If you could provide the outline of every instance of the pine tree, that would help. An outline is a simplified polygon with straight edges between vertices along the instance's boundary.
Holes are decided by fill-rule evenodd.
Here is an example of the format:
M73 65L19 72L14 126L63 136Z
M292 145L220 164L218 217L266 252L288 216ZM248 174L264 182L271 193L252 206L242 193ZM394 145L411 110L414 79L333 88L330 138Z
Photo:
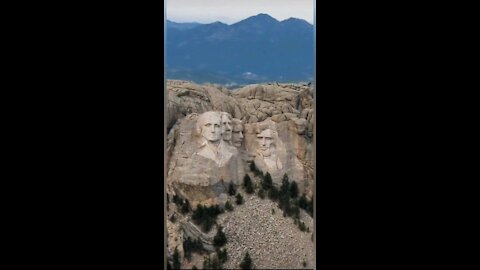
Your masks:
M191 254L193 246L192 247L192 242L189 236L183 243L183 247L185 256L190 262L191 258Z
M175 194L173 197L173 201L177 206L181 207L184 203L183 199L179 196Z
M200 204L199 204L196 209L193 213L192 218L196 225L201 225L204 232L208 232L212 228L213 224L215 224L217 216L225 211L222 210L224 209L220 209L219 205L212 206L208 207L205 207Z
M173 200L173 203L177 204L178 200L178 197L175 193L173 196L172 202Z
M211 216L216 218L216 216L222 213L222 211L219 206L220 205L216 205L211 207L212 209L212 214Z
M188 213L191 209L190 203L189 203L188 199L186 199L181 208L181 213L184 214Z
M276 187L272 187L269 191L268 195L270 199L274 201L278 199L279 192L277 188Z
M248 194L252 194L254 191L253 187L253 183L252 183L251 179L247 173L244 177L244 181L243 184L245 189Z
M200 251L204 250L203 245L199 237L194 241L193 242L193 246L195 251Z
M225 234L222 230L222 226L219 225L217 228L217 233L214 237L214 246L216 247L220 247L225 245L227 241L226 235Z
M296 198L298 195L299 190L298 187L297 183L295 181L292 181L291 185L290 183L290 194L291 198Z
M306 210L307 208L308 201L307 200L305 192L300 198L298 202L298 206L303 209Z
M244 200L243 201L243 197L239 192L236 197L236 203L239 205L243 204Z
M234 196L236 193L235 187L234 186L232 182L229 183L228 192L230 196Z
M282 179L282 184L280 188L280 194L284 197L288 196L288 197L290 196L286 194L289 194L289 184L290 186L288 175L286 174L285 173Z
M240 264L240 268L243 269L252 269L252 259L251 259L249 254L247 250L246 256L245 254L243 261Z
M250 167L250 171L254 173L254 175L258 177L258 176L263 177L263 172L258 169L254 161L251 161L249 167Z
M198 203L197 207L192 216L192 218L197 224L203 220L204 219L205 211L203 205L199 204Z
M227 201L225 205L225 209L228 211L233 211L233 207L231 203L229 202L231 201Z
M280 194L279 203L279 208L283 210L289 215L290 215L290 200L289 196L285 196L285 194Z
M245 190L247 194L253 194L254 192L254 188L252 184L250 183L251 184L247 185Z
M228 255L226 247L224 250L223 248L222 257L222 262L225 263L228 259Z
M221 250L223 249L219 249L215 250L217 251L217 256L220 262L221 263L225 263L227 260L227 252L226 247L225 249Z
M298 219L300 218L300 210L298 206L296 205L295 204L292 208L293 214L294 217Z
M180 257L177 247L176 246L174 251L173 258L173 269L180 269L181 263L180 264L180 260L179 256Z
M273 182L270 174L269 173L268 171L265 175L264 180L263 178L262 185L263 189L268 190L272 188L273 186Z
M214 256L213 259L210 260L210 265L211 269L221 269L221 264L219 258L216 256Z
M250 171L254 172L255 174L258 170L254 161L251 161L250 166L249 164L250 170Z
M204 219L203 226L202 225L203 231L208 233L210 231L214 224L214 221L212 217L208 216L208 217Z

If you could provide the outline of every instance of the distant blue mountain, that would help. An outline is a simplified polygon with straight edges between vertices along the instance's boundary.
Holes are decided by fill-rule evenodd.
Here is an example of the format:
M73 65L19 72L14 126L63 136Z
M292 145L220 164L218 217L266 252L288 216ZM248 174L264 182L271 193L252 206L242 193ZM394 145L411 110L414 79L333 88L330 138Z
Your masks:
M192 29L203 24L198 23L178 23L167 20L166 23L167 21L166 25L167 29L177 29L179 30Z
M167 21L166 63L167 78L174 79L185 79L201 83L205 82L220 83L234 83L241 84L271 81L286 82L309 81L313 80L314 64L314 26L301 19L291 18L283 21L279 21L266 14L259 14L231 25L218 22L207 24L184 25Z

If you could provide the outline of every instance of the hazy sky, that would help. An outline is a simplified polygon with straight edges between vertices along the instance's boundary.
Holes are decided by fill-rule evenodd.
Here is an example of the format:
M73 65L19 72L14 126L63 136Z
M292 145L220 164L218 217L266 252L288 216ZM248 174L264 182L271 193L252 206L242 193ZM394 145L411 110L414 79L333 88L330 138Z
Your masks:
M192 22L209 23L219 21L229 24L237 22L248 17L262 13L268 14L280 21L291 17L304 19L313 25L314 11L314 0L166 0L166 16L168 20L179 22Z

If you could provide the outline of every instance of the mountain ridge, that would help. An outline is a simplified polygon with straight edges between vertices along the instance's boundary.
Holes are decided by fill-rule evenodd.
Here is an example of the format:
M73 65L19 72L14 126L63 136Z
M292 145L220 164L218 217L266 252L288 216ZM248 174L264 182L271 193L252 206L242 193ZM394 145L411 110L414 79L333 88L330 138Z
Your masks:
M237 24L243 21L254 18L267 18L264 16L266 16L280 23L283 22L290 20L296 20L305 22L305 23L310 25L313 26L313 24L312 24L307 21L306 20L294 17L290 17L286 19L282 20L278 20L275 18L265 13L259 13L259 14L251 16L234 23L229 24L224 22L218 21L217 21L210 23L189 22L177 22L167 19L166 21L168 26L168 23L181 24L192 24L205 25L219 22L223 24L230 25Z
M170 21L170 28L167 24L167 53L166 57L167 69L167 77L171 79L186 79L201 83L207 82L218 83L237 83L241 84L271 81L288 82L309 81L313 80L314 44L313 35L314 27L305 20L294 18L279 21L267 14L261 13L230 25L218 21L213 23L197 25L193 27L178 27Z

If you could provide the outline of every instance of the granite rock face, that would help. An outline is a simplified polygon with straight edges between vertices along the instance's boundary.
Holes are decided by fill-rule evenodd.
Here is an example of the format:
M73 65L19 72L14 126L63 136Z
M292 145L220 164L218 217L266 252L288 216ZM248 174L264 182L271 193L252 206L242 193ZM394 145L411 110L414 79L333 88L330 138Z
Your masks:
M269 172L275 185L280 186L283 176L287 174L290 180L297 182L300 194L304 193L311 199L314 191L314 158L313 154L314 114L313 88L298 84L258 84L230 90L222 86L209 84L200 85L185 81L168 80L167 85L167 128L166 163L167 176L166 180L167 192L171 198L175 195L190 202L192 209L196 209L199 204L206 206L219 205L223 210L227 201L234 206L234 198L227 195L230 183L240 192L244 177L247 173L252 178L254 185L259 186L259 178L254 176L250 170L250 162L255 162L256 167L264 173ZM181 218L175 223L168 221L168 253L170 257L176 245L182 253L181 242L188 237L201 240L207 252L213 252L212 240L215 232L204 233L195 226L187 214L180 214L179 208L172 203L167 215ZM283 222L283 218L280 214L274 216L279 225L272 224L274 230L265 233L265 237L271 238L273 242L292 241L296 251L276 263L278 268L284 266L299 267L302 263L298 256L305 257L310 265L315 264L310 254L302 246L305 241L308 246L313 244L307 241L309 236L298 234L302 241L296 242L290 237L277 239L276 233L296 225ZM256 199L251 195L243 194L247 198L244 218L248 218L248 211L253 211L261 216L265 221L272 220L269 213L259 213L264 210L270 212L274 203ZM220 218L219 225L224 225L228 237L238 237L238 241L246 245L248 241L243 239L245 228L233 228L229 220ZM228 243L232 258L226 266L235 267L243 254L234 243ZM232 221L242 225L241 218L235 210L221 215L236 217ZM201 258L188 262L184 261L184 266L196 264L200 268ZM313 229L313 220L303 214L301 218ZM253 251L252 258L262 258L262 252ZM257 262L258 266L268 266L271 261ZM253 220L246 223L249 227L257 221ZM265 247L274 248L268 243L264 243Z
M230 113L235 118L239 118L243 113L240 105L227 89L222 86L212 85L200 85L186 81L168 80L167 83L167 117L166 121L168 130L175 124L177 120L182 118L192 113L200 114L207 111L222 111Z
M280 183L282 176L286 173L290 179L298 183L301 191L311 196L313 191L313 125L314 121L313 110L313 90L309 87L297 84L276 84L250 85L231 91L222 86L208 84L200 85L185 81L176 81L168 80L167 85L168 94L167 111L167 182L172 190L172 186L191 201L202 201L214 199L224 192L230 182L239 185L248 169L249 161L253 160L262 171L271 173L274 183ZM239 130L244 142L239 146L238 138L233 144L232 139L221 141L219 148L221 153L228 153L222 162L210 157L217 148L202 147L202 136L195 130L199 117L208 112L220 115L225 114L241 123ZM261 145L260 134L267 145ZM186 186L198 187L198 193L194 188ZM219 128L223 127L223 121Z
M178 120L177 124L172 128L170 133L167 138L167 153L172 155L168 158L167 183L167 191L173 191L173 193L189 200L194 207L199 203L210 205L214 203L218 203L217 200L222 193L226 193L229 182L239 185L245 174L245 163L236 147L221 138L220 122L216 141L218 145L211 143L196 130L199 118L205 115L220 115L221 112L209 111L200 115L196 114L190 114L186 117Z
M290 179L299 183L300 191L306 193L310 197L313 191L313 90L307 86L295 84L275 84L251 85L230 91L222 86L214 85L200 85L185 81L176 81L168 80L167 85L168 94L167 113L167 183L170 191L179 193L192 202L200 202L215 199L225 191L230 182L239 185L248 169L249 162L254 161L261 171L270 173L275 183L280 183L282 175L287 174ZM242 134L243 142L221 139L218 147L220 153L226 152L225 160L221 161L211 158L217 147L209 147L197 129L198 118L208 112L212 115L218 114L222 122L222 113L240 125L236 134ZM218 128L223 129L223 121ZM262 140L266 143L262 146Z

